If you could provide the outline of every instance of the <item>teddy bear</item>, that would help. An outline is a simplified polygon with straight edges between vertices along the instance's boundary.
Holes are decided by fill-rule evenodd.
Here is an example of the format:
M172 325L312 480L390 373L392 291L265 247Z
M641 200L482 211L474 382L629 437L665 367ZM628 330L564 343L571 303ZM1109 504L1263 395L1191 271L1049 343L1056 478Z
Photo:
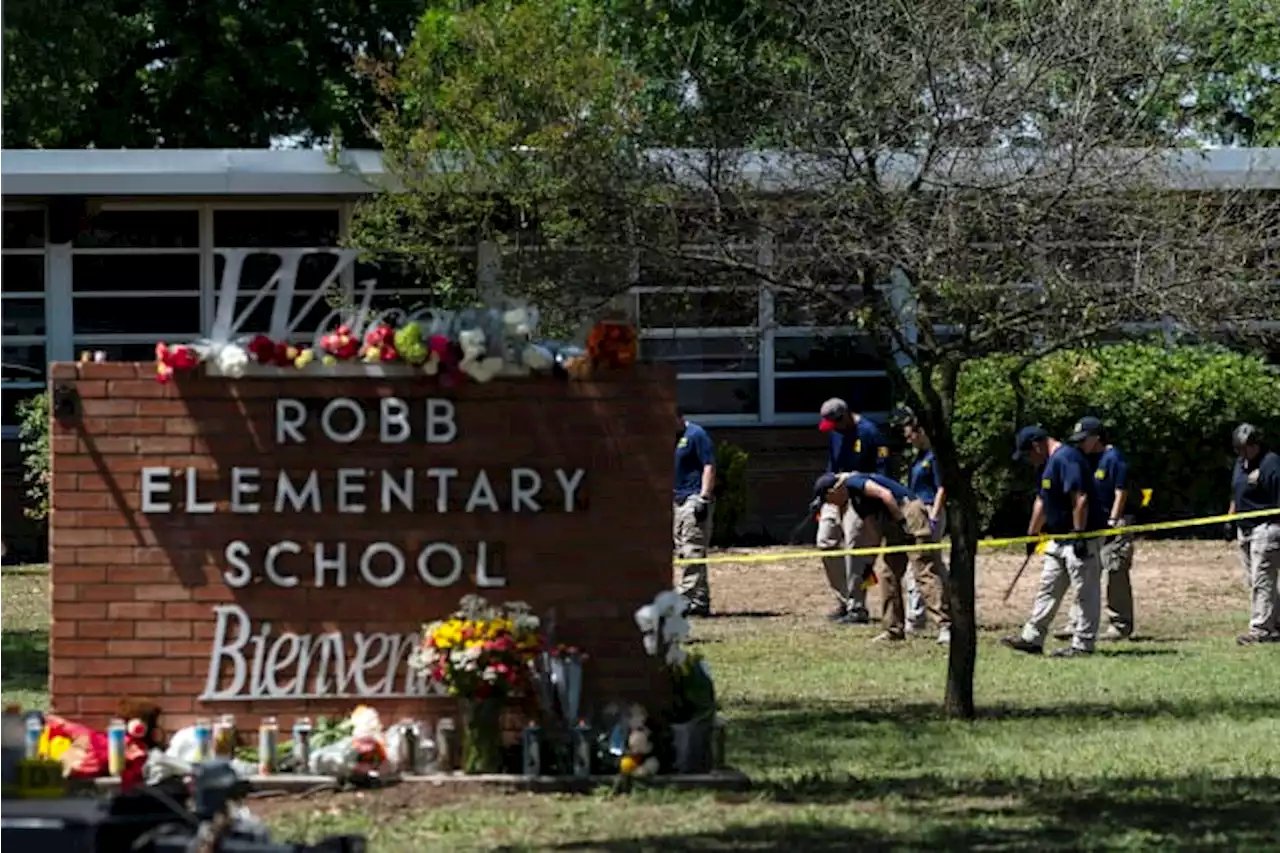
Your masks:
M493 379L503 367L504 362L501 357L490 356L487 336L482 328L470 328L459 331L458 340L463 356L459 364L460 369L477 382L484 383Z

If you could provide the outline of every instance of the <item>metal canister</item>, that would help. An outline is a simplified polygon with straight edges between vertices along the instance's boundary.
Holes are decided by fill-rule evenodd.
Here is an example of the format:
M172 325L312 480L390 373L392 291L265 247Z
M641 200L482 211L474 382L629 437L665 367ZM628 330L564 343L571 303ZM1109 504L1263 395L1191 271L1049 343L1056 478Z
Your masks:
M38 712L33 712L25 718L25 758L34 760L39 754L40 741L44 731L44 719Z
M530 721L523 732L522 743L522 757L523 775L527 777L537 777L541 775L541 767L540 744L541 729L534 721Z
M213 754L216 756L230 758L234 757L237 740L235 716L231 714L223 714L213 726Z
M584 720L579 720L573 730L573 764L572 768L574 777L585 778L591 776L592 762L592 745L591 729Z
M258 750L258 773L263 776L272 775L276 767L276 754L279 734L277 721L275 717L263 717L259 727Z
M439 765L442 772L452 772L459 766L461 747L460 739L455 720L450 717L442 717L437 724L437 736L436 740Z
M293 756L299 773L307 773L309 769L311 752L311 745L312 723L310 717L301 717L295 721L292 731L292 746Z
M122 775L125 765L126 737L126 724L124 720L116 718L112 720L108 727L108 772L110 776L117 777Z
M207 718L199 718L194 725L194 731L196 746L194 762L209 761L213 756L213 735L211 723Z
M712 767L717 770L724 769L726 765L726 741L727 727L725 719L718 714L713 721L712 742Z

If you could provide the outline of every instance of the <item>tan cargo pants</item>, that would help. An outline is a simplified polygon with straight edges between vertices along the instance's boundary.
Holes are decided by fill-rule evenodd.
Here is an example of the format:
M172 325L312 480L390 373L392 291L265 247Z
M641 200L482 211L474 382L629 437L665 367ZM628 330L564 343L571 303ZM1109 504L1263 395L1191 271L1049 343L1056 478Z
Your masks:
M676 559L698 559L706 557L711 536L714 513L714 504L709 504L706 516L701 522L694 516L699 501L696 495L673 505L673 540ZM691 563L682 566L679 592L687 598L692 609L709 608L710 598L707 564L703 563Z
M949 629L951 620L944 576L945 571L939 552L930 550L885 553L884 558L886 570L880 581L883 606L882 626L886 633L896 637L903 637L905 629L905 610L903 596L904 575L910 570L922 594L928 614L940 629ZM900 524L886 520L885 546L894 547L932 543L934 539L928 520L928 513L920 500L911 500L903 506L904 521Z
M913 631L923 631L927 623L927 605L922 591L916 580L914 571L909 567L905 577L907 598L906 619L907 629ZM946 513L944 509L939 515L937 529L932 541L938 542L946 535L947 523ZM948 570L942 552L935 552L938 558L937 563L942 584L945 590L948 581ZM927 514L930 510L930 506L925 504Z
M1105 589L1105 611L1110 624L1123 637L1131 636L1134 628L1134 605L1131 578L1134 551L1133 538L1127 534L1104 540L1099 548L1102 572L1102 585ZM1069 613L1067 631L1073 633L1080 613L1079 601L1073 601Z
M1033 606L1031 617L1023 627L1022 638L1027 642L1042 646L1055 616L1068 590L1075 586L1079 614L1073 627L1072 647L1085 651L1093 651L1097 637L1101 605L1100 579L1101 575L1100 542L1096 539L1087 539L1084 559L1077 557L1072 547L1072 540L1052 540L1048 542L1044 555L1040 584Z
M1269 636L1280 634L1280 556L1280 522L1268 521L1256 525L1250 530L1239 530L1237 534L1238 553L1251 595L1251 614L1249 633L1258 636Z
M874 522L860 518L850 501L842 508L824 502L819 512L816 545L818 550L837 550L872 547L878 543L880 533ZM832 556L823 558L822 562L827 579L841 607L851 614L866 612L866 590L862 587L861 580L865 572L874 563L875 557Z

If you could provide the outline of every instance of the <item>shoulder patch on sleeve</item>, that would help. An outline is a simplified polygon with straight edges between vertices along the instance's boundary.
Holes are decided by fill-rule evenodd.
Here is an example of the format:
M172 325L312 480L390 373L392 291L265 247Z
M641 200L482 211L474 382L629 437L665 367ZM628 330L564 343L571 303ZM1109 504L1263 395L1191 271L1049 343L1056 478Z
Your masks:
M889 454L889 448L882 446L878 448L878 456L881 458L888 458Z
M860 439L856 439L854 445L854 453L861 453L861 444L862 444Z
M1096 479L1100 480L1104 480L1106 477L1106 471L1101 468L1096 470L1094 475Z
M1052 487L1052 482L1050 478L1043 478L1041 481L1041 488L1048 489Z

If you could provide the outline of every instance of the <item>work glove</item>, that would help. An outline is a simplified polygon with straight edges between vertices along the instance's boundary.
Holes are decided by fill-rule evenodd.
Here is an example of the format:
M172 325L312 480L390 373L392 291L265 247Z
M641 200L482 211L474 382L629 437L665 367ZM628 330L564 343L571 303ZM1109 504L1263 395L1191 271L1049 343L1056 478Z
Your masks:
M697 496L694 500L694 505L693 514L695 521L701 523L706 520L710 512L710 503L706 500Z
M1071 541L1071 548L1074 554L1078 559L1083 560L1088 556L1088 542L1084 539L1075 539Z
M1029 557L1035 554L1036 550L1038 546L1038 542L1033 541L1031 542L1027 542L1025 546L1026 555Z
M1235 522L1229 521L1224 523L1223 530L1224 538L1229 541L1235 541L1237 538L1237 528Z

